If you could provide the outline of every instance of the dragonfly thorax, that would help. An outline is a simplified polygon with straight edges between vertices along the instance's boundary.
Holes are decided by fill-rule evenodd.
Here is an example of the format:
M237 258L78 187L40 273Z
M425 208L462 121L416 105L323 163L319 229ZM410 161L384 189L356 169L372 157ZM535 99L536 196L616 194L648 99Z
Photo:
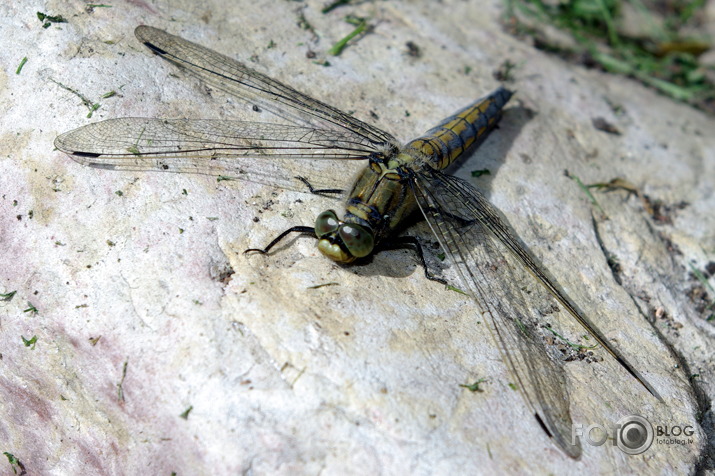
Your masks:
M355 223L349 223L339 220L336 214L332 209L321 213L317 218L315 224L315 232L318 239L318 249L323 254L334 261L342 263L348 263L368 255L374 250L374 234L369 228Z
M403 172L406 165L410 166L418 159L424 159L411 149L407 151L403 150L390 157L384 164L384 168L386 172L398 173Z

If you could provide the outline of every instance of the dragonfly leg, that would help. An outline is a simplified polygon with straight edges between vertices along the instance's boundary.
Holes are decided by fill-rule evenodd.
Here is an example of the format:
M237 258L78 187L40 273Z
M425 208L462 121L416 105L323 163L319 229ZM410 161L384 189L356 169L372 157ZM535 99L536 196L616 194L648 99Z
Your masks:
M447 285L447 283L444 279L434 276L429 270L429 268L425 260L421 244L414 236L399 236L381 244L381 249L385 250L392 249L413 249L416 253L419 260L424 270L425 276L428 279Z
M345 192L340 189L315 189L311 183L305 178L301 176L294 177L299 180L305 184L309 190L310 193L319 195L334 194L342 194Z
M298 233L309 234L315 236L315 230L313 227L305 226L295 226L289 229L288 229L283 232L269 243L265 248L259 249L248 249L244 251L244 253L255 252L262 254L266 254L287 235L294 232Z

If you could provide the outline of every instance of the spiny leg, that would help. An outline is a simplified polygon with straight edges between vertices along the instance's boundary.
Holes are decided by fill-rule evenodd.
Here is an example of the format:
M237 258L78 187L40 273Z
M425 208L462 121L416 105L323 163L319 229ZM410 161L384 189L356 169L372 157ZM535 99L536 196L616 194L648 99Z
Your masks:
M306 226L295 226L287 230L286 230L273 240L263 249L257 249L259 248L245 250L244 253L255 252L266 254L287 235L294 232L315 235L315 228ZM317 189L305 178L301 176L294 177L306 185L310 193L319 195L334 194L341 194L345 192L340 189Z
M305 226L295 226L289 229L288 229L283 232L269 243L265 248L261 249L246 249L243 254L251 252L257 252L263 254L267 253L287 235L294 232L298 233L315 235L315 230L313 227Z
M311 183L305 178L301 176L294 177L299 180L306 185L310 193L320 195L342 194L345 192L341 189L315 189Z

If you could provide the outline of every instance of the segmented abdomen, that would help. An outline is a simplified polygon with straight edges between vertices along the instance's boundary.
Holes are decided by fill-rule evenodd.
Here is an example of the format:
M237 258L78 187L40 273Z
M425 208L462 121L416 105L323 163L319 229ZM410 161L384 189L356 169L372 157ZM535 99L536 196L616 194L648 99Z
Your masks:
M422 136L412 141L405 146L403 152L411 154L412 150L427 158L430 164L437 169L444 169L457 159L464 151L484 137L496 124L500 117L501 111L512 95L512 91L500 87L489 95L476 101L445 119L438 125L428 131Z

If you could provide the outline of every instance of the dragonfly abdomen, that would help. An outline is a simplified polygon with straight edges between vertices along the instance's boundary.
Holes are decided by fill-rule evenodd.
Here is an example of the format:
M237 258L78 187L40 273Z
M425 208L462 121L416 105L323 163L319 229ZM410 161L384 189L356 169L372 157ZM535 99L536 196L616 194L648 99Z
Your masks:
M410 155L424 157L434 167L438 169L444 169L452 163L465 151L480 141L495 126L499 119L503 108L514 92L501 87L489 95L478 100L445 119L437 126L426 132L423 136L412 141L405 146L403 152Z

